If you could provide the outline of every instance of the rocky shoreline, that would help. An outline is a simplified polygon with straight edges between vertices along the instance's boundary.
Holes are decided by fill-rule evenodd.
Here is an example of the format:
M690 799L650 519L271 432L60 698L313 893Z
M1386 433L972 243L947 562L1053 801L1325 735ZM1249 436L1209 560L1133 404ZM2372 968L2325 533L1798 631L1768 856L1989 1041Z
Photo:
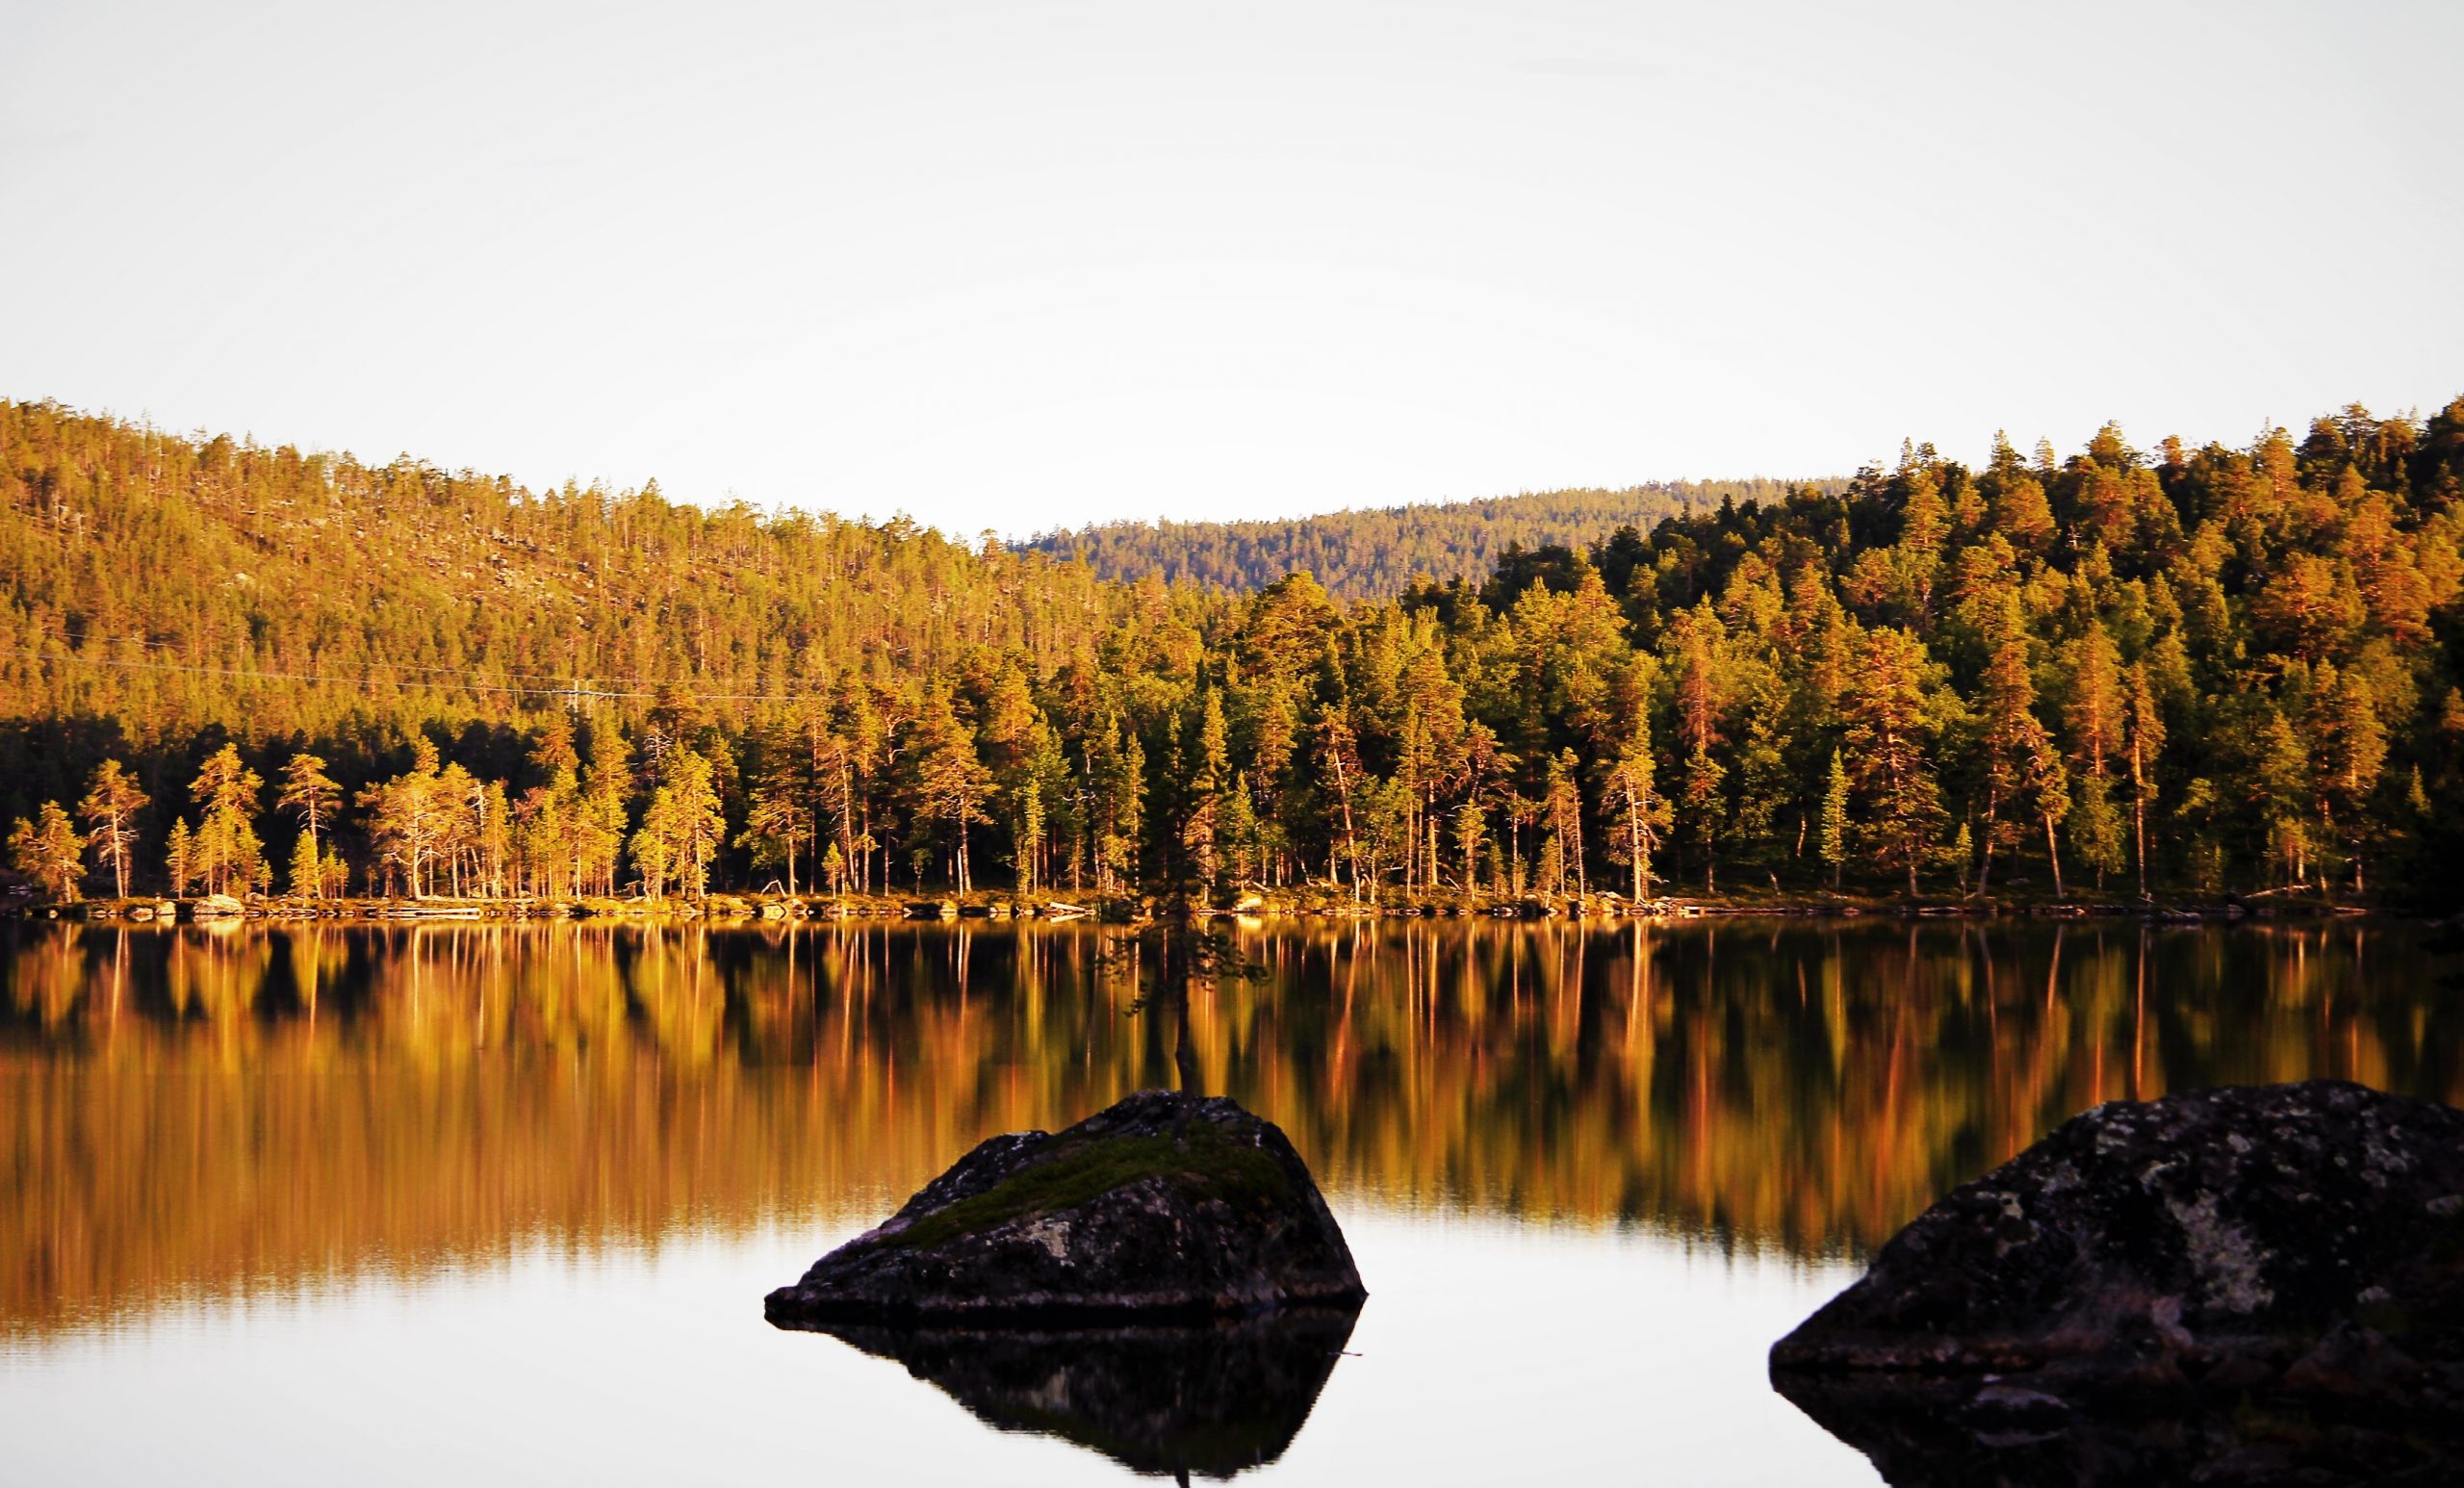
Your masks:
M1146 923L1158 916L1152 901L1128 897L1069 899L981 893L969 897L767 894L713 894L698 900L621 898L352 898L307 902L282 896L96 899L62 904L23 901L0 907L0 916L28 920L145 923L267 921L534 921L574 920L761 922L878 919ZM2211 900L1954 898L1910 900L1852 895L1663 897L1635 901L1613 894L1497 896L1463 894L1361 903L1326 893L1252 893L1208 911L1218 917L1274 919L1486 918L1523 920L1766 918L1996 919L2118 919L2184 924L2354 916L2385 912L2371 905L2273 895L2231 896Z

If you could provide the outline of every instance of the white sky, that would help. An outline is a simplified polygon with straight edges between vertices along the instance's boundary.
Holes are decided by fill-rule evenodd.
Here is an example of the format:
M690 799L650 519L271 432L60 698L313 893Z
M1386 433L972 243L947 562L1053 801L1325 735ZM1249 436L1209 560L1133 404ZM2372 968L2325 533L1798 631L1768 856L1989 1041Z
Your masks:
M1841 473L1912 436L1974 456L1998 427L2071 449L2110 416L2143 445L2168 432L2235 443L2358 398L2381 412L2438 406L2464 390L2463 5L1795 6L1372 3L670 5L0 4L0 393L386 459L398 450L540 483L656 478L672 497L807 505L1013 534L1115 516L1240 517L1655 477Z

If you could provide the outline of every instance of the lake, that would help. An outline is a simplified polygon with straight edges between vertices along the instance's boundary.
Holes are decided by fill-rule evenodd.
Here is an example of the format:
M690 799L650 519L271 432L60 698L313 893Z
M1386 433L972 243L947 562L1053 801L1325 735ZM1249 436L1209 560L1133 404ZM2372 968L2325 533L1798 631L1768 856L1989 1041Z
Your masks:
M961 1396L833 1338L771 1328L760 1300L991 1133L1065 1125L1137 1089L1175 1084L1175 1034L1095 928L860 923L707 929L586 924L15 927L0 930L0 1472L6 1482L1116 1482L1141 1454ZM2224 928L2083 922L1731 921L1613 927L1470 921L1301 922L1237 933L1263 974L1194 997L1189 1029L1203 1085L1280 1123L1326 1187L1373 1296L1244 1483L1476 1482L1565 1476L1749 1484L1873 1483L1872 1469L1768 1389L1764 1352L1925 1204L2098 1100L2326 1074L2464 1104L2464 997L2418 927L2364 920Z

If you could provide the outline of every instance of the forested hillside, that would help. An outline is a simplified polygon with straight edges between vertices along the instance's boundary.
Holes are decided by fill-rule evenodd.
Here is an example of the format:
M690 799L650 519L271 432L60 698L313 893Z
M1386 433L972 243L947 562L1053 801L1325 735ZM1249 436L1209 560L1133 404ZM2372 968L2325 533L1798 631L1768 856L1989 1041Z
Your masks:
M2464 398L2426 421L2346 412L2237 449L2132 448L2112 428L2067 458L2009 449L1970 470L1921 447L1831 493L1801 488L1504 560L1495 572L1347 604L1304 575L1238 595L1155 580L1123 586L1040 552L973 552L914 528L671 504L654 492L525 491L504 480L170 436L42 404L0 404L0 557L9 638L0 665L0 812L19 872L56 896L141 887L486 894L693 893L717 885L989 886L1089 892L1301 882L1358 897L1764 884L1894 892L2226 892L2284 887L2453 902L2464 839L2464 670L2456 649L2464 567Z
M1297 519L1238 522L1122 522L1051 532L1022 546L1058 557L1076 557L1107 579L1133 580L1152 576L1221 589L1253 591L1295 572L1309 572L1334 595L1354 599L1395 598L1418 577L1444 580L1483 577L1509 549L1590 548L1625 526L1647 531L1664 518L1731 502L1777 500L1791 488L1787 481L1755 480L1654 483L1617 490L1577 489L1473 500L1352 510ZM1812 489L1835 493L1845 480L1808 482Z

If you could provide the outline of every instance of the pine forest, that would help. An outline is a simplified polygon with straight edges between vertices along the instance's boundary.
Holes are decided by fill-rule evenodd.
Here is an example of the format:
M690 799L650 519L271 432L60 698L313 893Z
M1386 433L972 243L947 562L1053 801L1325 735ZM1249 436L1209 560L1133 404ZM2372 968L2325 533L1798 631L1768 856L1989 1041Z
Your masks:
M1127 900L1171 892L1389 907L1578 895L2189 900L2265 894L2451 908L2464 827L2464 398L2424 419L2346 410L2234 447L2134 446L2113 425L2069 453L2001 440L1977 469L1918 444L1845 481L1624 493L1644 519L1581 537L1584 502L1533 513L1475 570L1433 565L1411 536L1481 521L1480 502L1320 520L1302 535L1198 523L969 547L914 525L673 502L655 488L525 490L507 479L156 430L47 403L0 402L0 535L9 639L0 654L0 808L19 893L52 901L163 893L685 901L723 891Z

